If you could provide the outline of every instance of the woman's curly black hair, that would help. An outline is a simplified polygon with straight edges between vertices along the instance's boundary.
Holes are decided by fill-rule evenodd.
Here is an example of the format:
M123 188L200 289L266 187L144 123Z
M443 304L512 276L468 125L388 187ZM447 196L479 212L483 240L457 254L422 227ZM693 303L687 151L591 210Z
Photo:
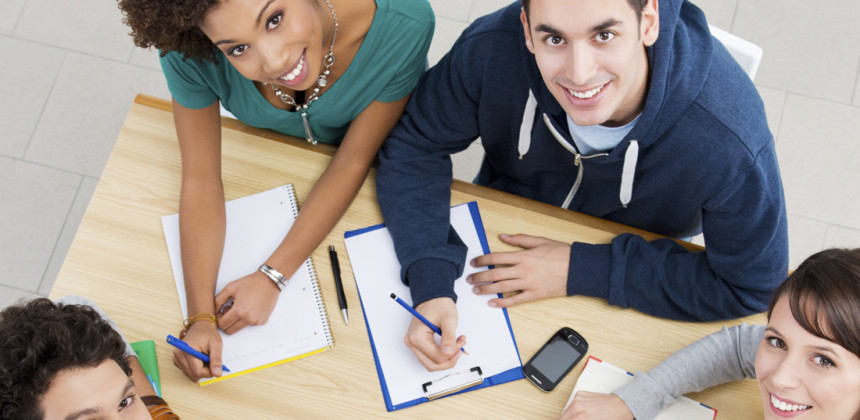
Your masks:
M125 356L126 345L120 335L92 307L81 305L66 305L43 298L39 298L24 304L9 307L0 312L0 419L31 420L44 419L39 400L48 390L51 382L61 371L72 368L95 367L112 358L130 377L131 369Z
M218 5L220 0L119 0L118 5L124 16L123 21L133 30L130 34L134 39L135 45L144 48L154 47L158 48L162 57L169 51L176 51L182 54L184 59L193 58L215 62L216 50L210 39L199 29L199 25L209 10Z

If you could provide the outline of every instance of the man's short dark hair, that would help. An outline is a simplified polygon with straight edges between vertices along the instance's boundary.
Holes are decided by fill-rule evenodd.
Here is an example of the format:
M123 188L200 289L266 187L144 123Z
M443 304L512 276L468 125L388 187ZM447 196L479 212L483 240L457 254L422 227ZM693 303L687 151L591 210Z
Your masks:
M57 374L67 369L96 367L108 359L113 359L129 377L132 372L125 356L126 345L120 335L92 307L80 305L65 305L40 297L25 304L8 307L0 313L0 414L0 419L32 420L43 419L44 415L40 406L41 397L48 391L51 382Z
M633 9L637 15L637 19L641 19L642 12L644 8L647 4L649 0L628 0L628 2ZM530 0L521 0L522 6L525 12L528 18L529 12Z

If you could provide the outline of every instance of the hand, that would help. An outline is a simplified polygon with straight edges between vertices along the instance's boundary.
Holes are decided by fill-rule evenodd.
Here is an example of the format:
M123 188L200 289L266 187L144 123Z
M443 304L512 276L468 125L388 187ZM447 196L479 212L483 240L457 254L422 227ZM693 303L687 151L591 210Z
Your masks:
M257 270L256 272L231 282L215 296L216 317L218 321L218 325L226 334L234 334L249 325L261 325L266 323L276 304L279 296L279 290L273 281ZM232 306L226 308L222 314L220 310L232 297Z
M489 305L495 307L507 307L547 297L565 296L567 291L567 282L571 248L569 244L540 237L525 235L500 235L503 242L525 248L524 250L511 252L495 253L480 256L470 261L473 267L495 265L495 268L468 276L467 283L475 285L473 292L477 294L493 294L519 291L521 292L505 298L490 299Z
M604 420L630 420L634 418L632 413L622 399L616 395L612 394L595 393L584 391L580 391L576 393L571 404L562 414L560 419L575 420L597 419Z
M217 377L222 375L221 365L222 341L216 327L213 323L205 321L197 321L189 327L188 332L183 339L188 345L204 354L208 354L210 361L209 366L205 367L202 361L193 356L178 349L174 349L173 358L174 364L190 379L195 382L202 378Z
M412 320L404 340L405 345L412 351L425 368L429 371L443 370L453 367L462 353L460 349L466 344L465 336L455 337L458 320L456 305L451 298L445 297L428 300L414 308L432 323L440 327L442 334L440 344L436 345L435 333L415 316Z

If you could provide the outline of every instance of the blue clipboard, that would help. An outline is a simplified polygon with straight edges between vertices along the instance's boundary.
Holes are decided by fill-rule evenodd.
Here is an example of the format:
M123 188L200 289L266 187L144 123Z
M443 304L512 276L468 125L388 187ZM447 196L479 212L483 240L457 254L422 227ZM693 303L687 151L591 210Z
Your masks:
M369 321L366 315L365 300L361 295L360 289L357 284L362 310L365 315L365 321L383 396L388 412L414 406L431 400L425 396L397 404L393 404L388 383L387 383ZM516 350L519 366L510 369L494 375L484 377L482 383L439 397L442 398L525 378L522 369L522 362L519 358L519 353L506 309L502 308L508 332ZM477 203L473 201L462 205L468 207L480 244L483 255L490 252L488 243ZM348 239L384 228L385 224L381 224L361 229L345 232L344 237ZM346 249L349 253L349 245Z

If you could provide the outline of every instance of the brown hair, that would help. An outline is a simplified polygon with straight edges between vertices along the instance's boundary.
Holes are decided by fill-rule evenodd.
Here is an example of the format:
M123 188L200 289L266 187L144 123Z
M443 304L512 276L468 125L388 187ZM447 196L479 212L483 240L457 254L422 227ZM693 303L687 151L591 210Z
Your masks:
M0 419L33 420L44 418L39 401L48 390L51 382L58 373L67 369L97 366L111 358L130 376L131 370L125 356L126 345L118 333L95 310L88 306L55 303L45 298L39 298L24 304L9 307L0 312L0 336L4 342L0 346Z
M215 62L217 50L209 38L200 30L199 25L210 10L219 4L219 0L118 0L118 6L124 15L123 22L131 27L135 45L144 48L155 47L159 49L162 57L172 50L181 53L184 59L193 58Z
M628 0L628 2L633 9L636 13L638 19L641 19L642 12L644 8L647 4L649 0ZM530 1L532 0L521 0L522 7L525 12L528 18L529 13Z
M809 257L776 289L767 313L769 320L777 301L781 296L786 295L794 319L809 333L837 344L854 354L860 357L860 248L854 249L830 249L819 252Z

